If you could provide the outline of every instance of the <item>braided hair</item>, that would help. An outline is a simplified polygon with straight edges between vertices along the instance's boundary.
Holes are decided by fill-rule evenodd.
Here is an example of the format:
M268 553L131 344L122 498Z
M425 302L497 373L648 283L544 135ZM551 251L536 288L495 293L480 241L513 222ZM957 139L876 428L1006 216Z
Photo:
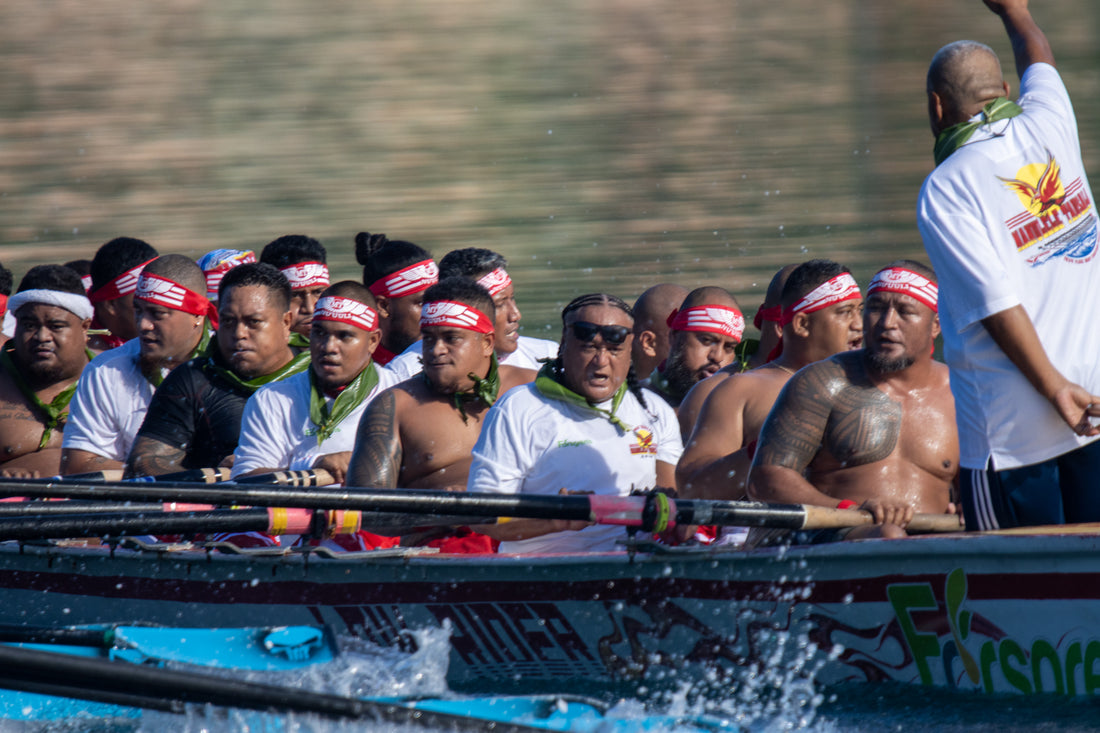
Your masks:
M565 341L565 328L568 324L569 315L589 306L610 306L618 309L627 314L633 321L634 313L630 305L616 296L604 293L592 293L579 296L568 303L562 310L563 333L556 358L549 363L556 379L561 380L564 373L562 354ZM649 410L633 363L630 364L626 379L626 383L629 390L638 400L644 409Z

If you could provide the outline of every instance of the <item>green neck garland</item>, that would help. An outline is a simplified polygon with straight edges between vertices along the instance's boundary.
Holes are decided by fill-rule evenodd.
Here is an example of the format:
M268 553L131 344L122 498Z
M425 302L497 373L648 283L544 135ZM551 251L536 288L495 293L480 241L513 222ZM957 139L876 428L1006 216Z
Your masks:
M314 431L319 445L330 437L337 426L367 398L379 382L378 372L372 361L337 395L330 410L324 393L318 384L316 374L310 369L310 420L316 427Z
M26 381L13 360L14 344L10 341L0 349L0 365L12 378L15 385L32 406L36 408L45 416L43 432L38 445L38 450L45 448L49 441L53 431L68 417L67 407L77 387L77 381L58 393L50 403L44 403L37 395L35 391ZM85 352L90 362L93 354L85 348Z
M230 369L218 364L213 355L209 358L206 364L206 368L230 383L239 390L252 394L260 387L266 384L280 380L298 373L309 367L310 363L310 355L308 351L297 355L281 368L272 373L255 377L248 380L244 380Z
M454 392L453 397L454 403L464 422L469 422L464 403L468 400L477 400L481 402L487 407L491 407L495 402L499 394L500 386L499 366L497 357L494 352L491 356L490 367L486 377L482 378L473 372L468 373L467 377L475 383L471 390L460 392Z
M631 427L615 414L628 390L625 381L615 393L612 398L612 405L610 410L598 407L585 397L572 391L554 377L552 364L546 364L540 370L534 383L537 390L545 397L561 401L599 413L624 432L631 432Z
M940 132L936 137L934 149L934 158L937 166L947 159L951 154L964 145L977 130L985 125L1017 116L1024 111L1016 103L1004 97L999 97L986 105L982 110L978 119L966 121L952 126Z

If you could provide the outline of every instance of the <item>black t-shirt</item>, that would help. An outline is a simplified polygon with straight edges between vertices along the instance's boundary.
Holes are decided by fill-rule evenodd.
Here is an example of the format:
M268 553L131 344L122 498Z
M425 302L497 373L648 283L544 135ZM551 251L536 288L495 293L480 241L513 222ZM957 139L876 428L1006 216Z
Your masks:
M209 357L204 356L192 360L172 371L165 379L152 398L146 417L138 433L138 437L147 437L184 450L187 454L181 464L183 469L215 467L226 457L233 454L238 443L244 406L251 393L236 386L218 375L208 367Z

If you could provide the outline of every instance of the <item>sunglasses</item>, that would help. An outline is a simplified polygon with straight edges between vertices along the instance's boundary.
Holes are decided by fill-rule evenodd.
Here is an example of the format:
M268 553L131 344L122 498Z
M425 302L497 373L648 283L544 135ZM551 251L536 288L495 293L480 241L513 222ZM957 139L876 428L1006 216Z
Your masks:
M621 345L632 331L629 327L618 325L602 325L584 321L578 321L570 324L574 335L580 342L593 342L597 335L601 336L604 342L611 345Z

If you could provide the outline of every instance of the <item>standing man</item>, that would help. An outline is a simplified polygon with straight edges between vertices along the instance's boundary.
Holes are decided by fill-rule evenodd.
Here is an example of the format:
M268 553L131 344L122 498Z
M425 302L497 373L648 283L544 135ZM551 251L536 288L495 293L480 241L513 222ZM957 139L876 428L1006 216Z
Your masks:
M158 256L157 251L145 241L129 237L118 237L102 245L94 255L91 266L92 285L87 295L94 308L95 314L91 327L95 332L89 346L99 351L116 348L138 336L133 307L133 293L137 285L138 278L144 266Z
M565 306L560 354L556 361L543 367L534 383L511 392L491 411L473 453L467 490L478 492L554 495L564 491L628 496L633 489L675 488L674 468L682 448L673 410L652 392L645 393L629 380L633 318L630 306L618 298L603 293L581 296ZM622 528L556 520L518 519L481 527L481 531L501 541L500 552L562 552L615 550L615 540L625 535Z
M807 365L851 348L855 339L862 338L861 309L862 295L848 268L828 260L812 260L799 266L792 272L782 293L780 313L775 319L785 324L781 333L783 344L782 354L767 364L747 372L732 375L720 383L706 399L677 468L678 483L685 498L736 500L742 499L758 435L782 388L795 373Z
M290 345L296 349L309 349L310 324L314 308L319 296L329 285L330 279L326 259L326 251L319 241L304 235L285 235L270 242L261 252L259 261L277 267L287 279L291 288L291 299L290 308L293 315Z
M373 296L359 282L343 281L325 290L313 311L310 342L311 365L309 369L259 389L247 402L242 419L240 441L235 452L232 477L288 469L323 468L341 484L345 479L361 415L373 398L397 380L390 372L376 367L371 356L379 341L380 334Z
M262 263L251 263L231 269L222 280L218 308L219 325L213 353L196 358L171 372L155 393L126 463L127 476L156 475L188 469L218 466L231 457L237 445L245 402L260 386L298 373L309 367L309 351L295 356L288 343L292 318L289 281L275 268Z
M958 412L962 467L961 496L968 528L978 529L1100 520L1100 495L1094 478L1100 470L1100 431L1092 420L1100 415L1100 332L1095 325L1100 284L1096 211L1082 160L1073 110L1046 38L1029 13L1026 0L986 0L986 5L1002 19L1013 48L1021 85L1018 103L1011 103L996 54L981 44L963 40L944 47L933 57L926 84L937 166L921 188L917 219L928 254L943 285L942 320L947 361Z
M876 274L869 286L863 316L864 349L842 353L804 367L788 380L763 426L748 482L748 495L752 500L863 509L873 514L875 525L819 534L814 541L844 537L900 537L915 512L942 513L950 511L950 489L958 468L958 444L947 366L932 360L932 346L940 330L937 315L937 288L932 270L913 262L894 262ZM748 544L771 531L752 530Z
M217 323L217 312L205 295L206 280L202 270L190 259L181 255L170 254L159 257L146 265L139 278L134 297L134 307L139 336L117 348L101 354L85 369L72 402L69 424L65 433L61 462L61 474L83 473L123 467L154 392L169 372L203 352Z
M52 476L59 470L63 432L67 421L68 405L81 373L90 358L85 344L93 313L78 273L61 265L40 265L29 270L8 305L16 320L14 336L0 348L0 406L3 416L0 425L0 468L6 475L29 476L33 475Z

